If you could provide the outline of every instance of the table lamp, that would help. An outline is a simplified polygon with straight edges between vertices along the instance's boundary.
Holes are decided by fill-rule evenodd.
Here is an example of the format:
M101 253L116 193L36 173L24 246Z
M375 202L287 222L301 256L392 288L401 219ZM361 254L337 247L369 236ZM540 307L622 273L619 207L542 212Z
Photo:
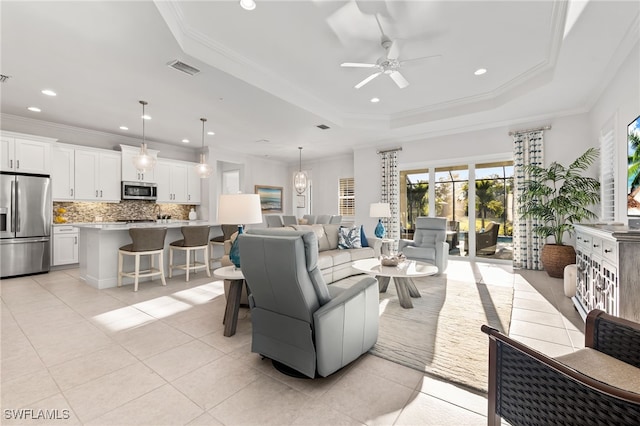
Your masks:
M370 206L370 217L378 217L379 219L378 223L374 231L376 238L383 238L385 234L385 229L381 221L381 218L391 218L390 203L372 203Z
M236 268L240 268L239 241L239 235L243 233L243 225L262 223L262 216L260 198L258 194L222 194L219 199L217 221L221 224L238 224L238 235L232 245L229 255L230 261L234 264Z

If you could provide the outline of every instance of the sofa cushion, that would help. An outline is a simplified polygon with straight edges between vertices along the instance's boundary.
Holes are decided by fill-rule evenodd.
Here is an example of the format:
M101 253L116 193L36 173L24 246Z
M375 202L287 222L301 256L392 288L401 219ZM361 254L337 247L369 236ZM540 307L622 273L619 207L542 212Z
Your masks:
M369 247L368 241L366 237L364 229L364 225L361 225L360 230L361 246L364 247Z
M325 251L331 248L330 242L325 232L324 226L321 224L313 224L311 225L291 225L291 227L297 230L304 231L309 231L314 232L318 241L318 251Z
M351 252L354 250L336 249L338 250L333 250L327 252L332 254L331 255L333 259L333 264L334 266L347 263L348 265L352 260Z
M326 236L329 242L329 249L331 250L338 249L338 244L339 240L338 233L340 228L340 224L324 224L324 228Z
M340 227L338 234L338 249L347 249L362 248L360 238L360 228L356 226L354 227Z
M334 266L334 261L333 254L331 250L327 251L321 252L319 252L318 257L318 265L319 269L323 270Z
M370 258L374 258L375 257L375 253L373 248L369 247L364 247L361 249L352 249L348 250L350 253L352 262L358 260Z

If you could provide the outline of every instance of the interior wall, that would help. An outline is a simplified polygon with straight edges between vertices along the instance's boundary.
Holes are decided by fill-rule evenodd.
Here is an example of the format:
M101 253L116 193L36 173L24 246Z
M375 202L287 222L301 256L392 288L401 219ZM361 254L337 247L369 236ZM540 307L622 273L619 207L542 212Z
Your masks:
M325 158L315 161L303 162L303 168L312 180L311 196L312 202L310 213L314 215L323 214L338 214L338 204L339 182L341 178L353 177L354 164L352 155L345 155L338 157ZM291 170L291 180L298 169L297 167Z
M615 144L617 161L616 174L616 205L615 220L620 222L627 223L627 194L628 190L626 186L627 178L627 125L640 114L640 42L635 44L630 54L625 60L594 105L589 114L590 132L597 138L602 128L609 120L613 119L615 128Z

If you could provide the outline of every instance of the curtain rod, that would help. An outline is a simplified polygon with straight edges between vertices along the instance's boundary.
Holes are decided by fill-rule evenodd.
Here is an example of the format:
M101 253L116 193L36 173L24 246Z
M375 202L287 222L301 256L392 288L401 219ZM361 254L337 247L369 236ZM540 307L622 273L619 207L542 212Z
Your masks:
M399 148L395 148L386 150L379 150L378 149L377 154L388 153L386 152L402 151L402 147L397 147Z
M547 125L539 128L530 129L515 131L511 131L507 134L510 136L514 136L513 135L526 133L544 130L549 130L551 129L551 125Z

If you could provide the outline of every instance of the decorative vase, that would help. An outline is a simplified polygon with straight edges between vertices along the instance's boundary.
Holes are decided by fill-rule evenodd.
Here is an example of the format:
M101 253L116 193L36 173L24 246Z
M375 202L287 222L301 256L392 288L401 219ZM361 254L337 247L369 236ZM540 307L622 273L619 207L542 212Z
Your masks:
M381 219L379 219L378 223L374 231L375 236L378 238L383 238L385 234L385 229L381 221Z
M576 263L576 254L573 246L568 245L546 244L542 247L541 258L541 262L548 275L555 278L563 278L565 266Z
M197 214L194 208L191 208L191 209L188 216L189 220L196 220L197 218Z
M243 229L242 225L238 225L238 232L236 237L232 244L230 251L229 256L230 261L234 264L236 268L240 269L240 263L239 240L239 236L243 233Z

